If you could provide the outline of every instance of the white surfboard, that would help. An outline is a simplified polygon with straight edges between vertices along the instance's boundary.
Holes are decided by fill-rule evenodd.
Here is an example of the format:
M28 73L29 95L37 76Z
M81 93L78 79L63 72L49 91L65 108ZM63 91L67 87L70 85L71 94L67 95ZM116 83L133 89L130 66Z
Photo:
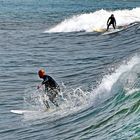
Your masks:
M49 112L53 112L55 110L51 109L48 109L40 111L30 110L11 110L9 111L15 114L19 114L22 115L28 113L36 113Z
M10 110L10 112L17 114L18 114L31 113L36 112L38 111L25 110Z
M113 29L114 28L108 29L108 32L107 29L101 28L97 28L93 29L93 32L103 33L103 35L116 33L125 29L126 28L121 27L123 28L119 28Z
M133 23L120 26L117 26L116 29L110 28L109 27L108 31L104 28L94 28L93 27L92 32L96 32L101 33L104 35L116 33L131 27L136 25L139 23L135 22Z
M117 33L125 29L126 28L122 28L120 29L112 29L107 31L102 34L103 35L107 35Z

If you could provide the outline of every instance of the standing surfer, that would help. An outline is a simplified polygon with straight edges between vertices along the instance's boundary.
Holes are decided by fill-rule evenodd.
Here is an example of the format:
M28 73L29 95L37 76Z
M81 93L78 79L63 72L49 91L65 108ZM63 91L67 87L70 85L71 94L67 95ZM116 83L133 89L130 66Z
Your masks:
M108 18L107 25L107 32L108 30L110 25L112 24L112 25L115 30L116 24L116 20L113 14L110 14L112 15Z
M60 91L60 87L59 86L51 76L47 75L43 69L39 70L38 73L39 77L43 79L43 81L41 85L37 87L39 88L38 89L43 85L45 85L45 93L49 98L49 99L54 105L58 107L58 105L56 101L56 97ZM46 101L44 97L43 102L48 110L48 108L50 108L49 104L47 100Z

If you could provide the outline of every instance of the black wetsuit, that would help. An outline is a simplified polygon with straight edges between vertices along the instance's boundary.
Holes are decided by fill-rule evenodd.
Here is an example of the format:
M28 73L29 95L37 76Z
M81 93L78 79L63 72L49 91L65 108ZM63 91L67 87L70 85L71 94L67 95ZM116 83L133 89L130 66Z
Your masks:
M115 29L116 23L115 17L113 16L109 17L109 18L107 22L107 30L108 30L110 25L112 24L114 29ZM108 24L108 22L109 22L109 23Z
M60 90L59 85L57 84L53 78L48 75L44 75L42 85L44 84L45 86L45 92L49 98L49 99L54 105L58 106L58 105L54 99L55 99L56 95L58 95L58 93ZM47 108L49 108L49 105L47 101L45 100L43 101Z
M45 80L41 83L44 84L45 84L45 89L46 91L50 89L52 90L55 89L61 90L59 88L59 86L55 81L53 78L48 75L44 75L43 80Z

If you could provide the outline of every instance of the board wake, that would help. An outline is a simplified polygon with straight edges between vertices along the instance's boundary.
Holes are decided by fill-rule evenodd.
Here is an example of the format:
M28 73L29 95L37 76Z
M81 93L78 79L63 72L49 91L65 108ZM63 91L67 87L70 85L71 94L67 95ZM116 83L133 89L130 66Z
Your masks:
M101 33L106 31L106 29L104 28L95 28L94 27L93 32L97 32Z

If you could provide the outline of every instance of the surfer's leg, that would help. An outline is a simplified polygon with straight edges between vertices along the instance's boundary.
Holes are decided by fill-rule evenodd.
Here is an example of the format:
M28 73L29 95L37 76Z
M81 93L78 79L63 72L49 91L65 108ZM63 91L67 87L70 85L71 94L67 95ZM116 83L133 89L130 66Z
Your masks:
M49 104L47 100L43 100L43 102L47 109L49 109L50 108Z
M44 94L43 101L43 102L47 109L51 108L50 107L49 104L47 100L48 98L46 94Z
M114 29L115 29L115 27L114 23L112 24Z
M110 22L107 26L107 30L108 32L109 27L111 24Z
M57 94L55 90L53 91L51 91L51 96L49 96L49 100L56 106L58 107L59 106L56 100L56 96Z
M109 27L109 25L107 25L107 30L105 31L108 31Z

